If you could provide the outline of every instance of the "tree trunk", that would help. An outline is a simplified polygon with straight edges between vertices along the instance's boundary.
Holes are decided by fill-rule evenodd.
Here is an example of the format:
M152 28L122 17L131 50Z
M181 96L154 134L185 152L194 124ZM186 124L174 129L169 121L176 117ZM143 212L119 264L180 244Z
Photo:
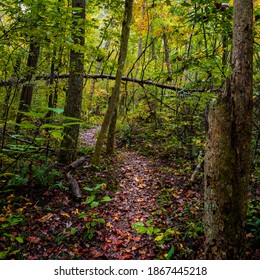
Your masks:
M167 68L168 78L171 79L172 72L171 65L170 56L170 52L169 48L168 39L165 32L162 35L164 46L165 57L165 61Z
M106 151L107 155L113 155L115 152L115 136L116 128L117 118L118 110L116 107L115 109L111 119L108 131L107 143L107 147Z
M133 0L125 0L125 8L124 17L122 25L121 41L120 48L115 84L113 89L105 116L102 125L101 129L96 142L94 154L93 159L93 164L97 166L100 164L100 160L102 149L110 122L115 109L117 109L120 92L120 89L123 72L124 67L127 54L128 42L129 37L130 33L130 27L132 16Z
M89 98L88 103L89 101L88 110L88 116L89 116L92 109L92 103L93 97L95 90L96 81L94 78L91 83L90 91L89 94ZM103 63L103 59L105 59L106 58L101 58L101 61L99 61L96 69L96 74L98 74L99 73ZM104 47L104 50L108 50L109 47L111 42L110 40L107 40ZM111 28L113 27L112 25Z
M71 117L79 119L81 117L82 97L83 86L84 76L84 53L82 50L76 51L73 48L70 52L70 64L69 85L67 95L66 103L64 111L64 115L67 117ZM60 162L65 163L75 160L79 134L79 124L76 124L65 126L64 131L64 137L62 141L61 146L59 158ZM85 40L84 38L85 34L85 30L84 26L85 22L85 0L72 0L72 8L81 8L81 10L73 13L74 21L73 25L74 29L74 44L77 45L84 46ZM80 18L82 21L77 20Z
M34 84L33 86L32 80L37 68L38 60L40 51L40 47L38 43L32 37L29 49L29 53L27 63L28 71L26 77L26 81L23 86L22 89L19 105L18 112L16 120L16 123L21 123L23 114L21 113L28 111L30 107L32 102L33 90Z
M253 43L252 29L253 9L253 4L252 0L235 0L234 5L233 50L232 53L232 72L230 84L225 94L221 95L209 105L207 145L205 160L205 234L206 238L205 247L205 255L206 259L243 259L245 251L245 229L247 206L248 187L250 175L251 155L252 108Z

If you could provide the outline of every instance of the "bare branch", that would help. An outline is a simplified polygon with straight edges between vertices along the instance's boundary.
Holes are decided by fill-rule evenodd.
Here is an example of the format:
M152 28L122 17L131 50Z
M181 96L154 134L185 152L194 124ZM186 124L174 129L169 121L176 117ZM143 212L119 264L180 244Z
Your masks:
M172 85L155 82L151 80L145 80L123 76L121 81L126 81L134 83L136 83L142 86L147 85L153 86L161 88L185 93L200 92L205 92L209 90L210 89L205 88L197 89L186 89L177 87ZM111 75L103 74L85 74L84 77L86 79L100 79L115 80L115 76ZM11 86L18 83L22 83L26 82L26 78L22 78L20 79L11 79L4 81L0 81L0 87L7 86ZM50 79L50 75L39 75L35 77L35 80L46 80ZM53 77L56 79L68 79L69 75L67 74L60 74ZM217 92L222 91L221 89L211 89L210 92Z

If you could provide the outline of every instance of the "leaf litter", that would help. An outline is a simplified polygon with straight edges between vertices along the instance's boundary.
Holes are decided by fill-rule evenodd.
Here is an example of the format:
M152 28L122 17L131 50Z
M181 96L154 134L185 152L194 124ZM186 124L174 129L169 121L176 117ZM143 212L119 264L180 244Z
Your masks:
M120 149L118 155L100 170L93 170L82 166L76 177L84 191L83 200L73 200L68 189L48 189L43 192L34 190L29 186L6 198L7 204L0 215L1 229L5 234L0 237L0 258L5 259L112 259L125 260L136 259L140 260L159 259L204 259L203 248L204 241L203 226L203 187L202 182L191 185L189 181L189 174L182 175L174 171L178 168L171 163L171 167L156 158L151 159L140 155L132 150ZM94 146L94 135L99 131L95 128L82 134L81 139L85 145ZM102 202L94 201L100 196ZM93 190L98 191L95 195ZM86 203L89 199L90 203Z

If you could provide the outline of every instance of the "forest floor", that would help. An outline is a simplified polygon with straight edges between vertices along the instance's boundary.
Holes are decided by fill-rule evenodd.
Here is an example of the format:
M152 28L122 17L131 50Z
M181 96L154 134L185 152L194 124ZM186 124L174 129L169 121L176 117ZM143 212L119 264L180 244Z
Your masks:
M113 159L105 159L101 169L94 169L89 159L83 167L77 169L73 175L80 185L82 192L82 199L73 199L69 189L64 181L59 187L47 188L41 190L32 185L16 191L16 195L12 194L6 197L5 215L0 216L0 221L4 224L5 234L0 237L0 258L15 259L116 259L122 260L129 259L203 259L204 236L203 231L203 189L202 182L193 184L189 182L190 176L179 173L173 163L165 164L155 157L151 158L143 156L132 150L120 148ZM85 131L81 135L81 146L93 146L95 142L95 136L99 127Z

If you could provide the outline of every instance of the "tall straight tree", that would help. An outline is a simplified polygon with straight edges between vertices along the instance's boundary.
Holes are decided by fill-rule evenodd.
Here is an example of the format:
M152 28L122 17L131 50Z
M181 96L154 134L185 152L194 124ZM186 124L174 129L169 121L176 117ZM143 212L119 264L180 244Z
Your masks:
M245 228L248 198L247 200L250 174L251 156L252 105L252 87L253 65L253 37L252 33L253 15L253 0L234 0L234 7L233 41L232 60L232 72L230 81L228 82L227 90L209 105L208 116L208 124L207 147L205 161L205 234L206 238L205 249L205 255L206 259L243 259L245 251Z
M40 51L39 41L38 43L32 36L31 39L27 63L28 70L26 76L26 83L23 85L20 98L18 112L16 120L17 124L21 123L23 114L22 113L29 110L32 102L33 92L34 84L33 86L32 80L35 73L37 69L38 62Z
M69 84L67 94L66 103L64 111L64 115L67 117L71 117L79 119L81 116L82 100L82 96L84 77L84 53L83 48L85 41L85 0L72 0L72 9L77 8L73 10L73 34L74 48L70 52L70 63ZM79 124L65 126L64 131L64 136L61 145L60 153L59 158L60 162L66 163L75 159L76 155L76 151L78 142L79 132Z
M120 89L123 73L126 58L127 54L128 44L130 32L130 27L132 16L133 4L134 0L125 0L125 8L123 21L122 26L121 38L120 45L120 49L117 68L115 83L114 87L113 87L108 106L102 125L100 132L98 136L95 148L93 159L93 164L98 166L100 164L100 160L102 149L103 144L104 144L109 125L111 121L113 115L114 115L112 128L114 124L115 125L117 107L120 94ZM113 130L111 127L111 132Z

